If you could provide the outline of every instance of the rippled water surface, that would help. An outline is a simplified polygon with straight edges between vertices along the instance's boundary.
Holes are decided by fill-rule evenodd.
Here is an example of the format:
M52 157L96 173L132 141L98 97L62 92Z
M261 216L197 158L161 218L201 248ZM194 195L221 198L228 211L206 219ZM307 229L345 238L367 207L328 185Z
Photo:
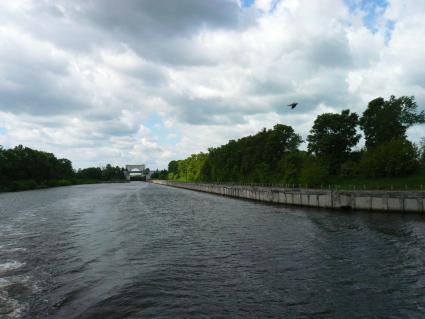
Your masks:
M0 318L255 318L425 318L425 220L422 216L375 213L341 213L332 211L268 205L138 182L127 184L108 184L76 186L34 191L0 194Z

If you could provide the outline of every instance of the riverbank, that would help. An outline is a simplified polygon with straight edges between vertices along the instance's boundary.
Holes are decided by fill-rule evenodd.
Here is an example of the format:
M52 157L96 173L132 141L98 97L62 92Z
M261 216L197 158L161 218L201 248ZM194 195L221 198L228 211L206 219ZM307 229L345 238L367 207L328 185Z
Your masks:
M33 180L18 180L13 182L6 185L0 185L0 193L5 192L10 192L30 190L51 188L56 187L76 185L90 184L105 183L126 183L126 180L116 180L106 181L90 179L60 179L58 180L51 180L47 181L37 182Z
M161 180L152 180L151 182L156 184L210 193L226 196L272 203L324 208L361 210L384 211L410 212L421 213L425 213L425 191L390 191L354 190L349 191L345 190L330 190L302 189L271 187L248 186L232 185L197 183L189 183Z

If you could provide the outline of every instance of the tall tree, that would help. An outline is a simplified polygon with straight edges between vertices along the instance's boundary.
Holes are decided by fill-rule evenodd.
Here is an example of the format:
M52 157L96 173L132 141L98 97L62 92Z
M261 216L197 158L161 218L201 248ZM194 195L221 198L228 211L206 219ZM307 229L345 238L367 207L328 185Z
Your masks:
M395 139L406 139L406 132L409 127L415 124L425 123L425 111L418 112L416 103L414 97L403 96L398 98L391 96L389 100L385 101L382 97L377 98L369 102L368 106L360 120L359 124L365 135L366 145L368 149L372 148Z
M418 167L419 163L417 159L418 155L418 150L411 142L406 139L393 139L389 141L378 145L372 149L369 149L364 153L360 162L360 169L363 175L370 177L391 177L407 175L414 172Z
M171 161L168 165L168 172L173 174L177 174L179 169L179 163L176 161Z
M421 165L425 167L425 137L422 137L419 144L419 158Z
M171 161L168 167L169 173L168 175L169 179L176 179L192 181L204 180L213 181L255 182L272 181L277 181L282 174L275 174L282 165L281 161L284 156L291 152L295 152L302 141L301 137L290 126L278 124L271 129L264 129L256 134L251 136L247 136L237 140L230 140L227 144L214 148L210 148L208 154L195 154L183 160L177 162ZM178 174L173 173L175 164L178 163Z
M360 134L357 134L356 129L358 122L358 115L347 110L343 110L341 114L335 113L325 113L318 116L314 122L314 124L307 138L308 143L308 151L320 158L325 160L329 163L330 173L337 173L342 163L348 158L351 151L351 148L357 144L360 138Z

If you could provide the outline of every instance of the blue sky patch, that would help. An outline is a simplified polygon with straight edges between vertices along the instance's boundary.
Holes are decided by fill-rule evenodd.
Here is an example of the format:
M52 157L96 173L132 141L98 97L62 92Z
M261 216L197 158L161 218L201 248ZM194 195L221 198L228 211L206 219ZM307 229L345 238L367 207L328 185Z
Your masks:
M255 2L257 0L242 0L242 7L248 7L252 6ZM270 12L271 11L273 11L278 3L283 0L273 0L271 4Z
M178 136L171 137L172 133L176 134L174 133L176 132L172 129L167 129L164 125L162 120L160 116L155 114L155 115L150 116L147 121L143 124L151 131L153 137L161 144L173 144L177 142L178 140Z
M242 6L245 7L250 7L253 3L254 5L255 0L242 0Z
M385 40L388 44L388 42L391 38L391 35L395 27L395 23L394 21L388 20L386 24Z
M388 4L387 0L345 0L345 1L349 8L353 12L358 11L362 11L367 12L363 19L363 22L366 27L375 33L377 30L376 23L378 18L383 14Z

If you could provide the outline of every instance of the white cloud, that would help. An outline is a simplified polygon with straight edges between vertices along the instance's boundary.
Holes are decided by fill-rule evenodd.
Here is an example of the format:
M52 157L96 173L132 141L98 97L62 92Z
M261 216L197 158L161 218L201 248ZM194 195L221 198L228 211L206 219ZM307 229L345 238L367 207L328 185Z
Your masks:
M425 45L423 39L425 32L425 3L412 0L390 0L386 8L351 9L341 0L310 1L306 0L257 0L252 7L246 8L232 0L206 1L189 0L177 1L170 7L169 2L131 1L117 9L113 1L72 2L64 1L8 1L0 4L0 144L7 146L22 144L53 152L72 160L77 167L110 163L119 164L146 162L150 168L165 167L168 161L216 146L281 122L292 126L305 138L316 116L323 112L339 111L348 108L361 114L369 100L378 96L401 95L415 95L420 105L425 103ZM409 136L415 140L424 135L422 126L409 129ZM374 29L366 24L365 16L374 13ZM286 104L297 100L300 106L290 111Z

